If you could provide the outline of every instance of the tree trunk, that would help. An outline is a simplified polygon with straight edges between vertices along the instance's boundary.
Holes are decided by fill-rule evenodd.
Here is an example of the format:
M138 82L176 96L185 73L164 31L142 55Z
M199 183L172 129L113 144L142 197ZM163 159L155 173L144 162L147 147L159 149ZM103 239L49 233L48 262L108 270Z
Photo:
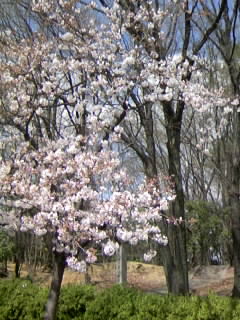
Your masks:
M168 174L171 178L176 196L176 198L173 202L169 211L169 218L173 217L175 220L181 217L184 221L185 216L184 207L184 196L182 184L182 180L180 160L180 152L182 115L184 108L184 104L180 102L174 111L175 105L171 102L164 102L163 105L167 138L168 162ZM185 224L183 223L177 226L172 224L163 224L163 232L168 236L168 245L161 250L169 293L187 295L189 292L187 259L186 238L186 231ZM154 139L154 123L152 105L148 104L144 106L139 103L138 108L139 115L145 134L145 144L146 150L138 146L137 141L134 137L130 138L123 136L124 142L131 146L139 156L142 161L146 178L150 181L158 176L158 170L156 158L156 147ZM134 101L134 96L131 97Z
M162 249L163 255L163 262L167 285L169 293L173 294L182 295L188 295L189 293L188 268L187 261L186 238L185 227L184 223L179 225L175 225L170 222L167 226L165 223L165 228L168 239L168 245ZM175 203L171 206L176 207L176 199Z
M232 211L232 230L233 250L233 257L234 277L234 284L232 292L232 296L235 297L240 297L240 216L239 218L240 212L240 208L239 204L235 203L235 205L231 207Z
M24 258L24 254L26 243L24 242L25 238L23 234L20 230L17 230L15 233L15 242L16 250L14 255L15 269L15 274L16 278L20 278L21 268Z
M15 276L16 278L20 278L20 272L21 266L20 261L17 255L15 257Z
M177 220L181 218L183 222L179 224L170 222L167 226L165 223L165 229L167 230L168 244L164 251L164 265L168 289L169 293L187 295L189 294L188 267L187 262L186 234L185 219L184 194L182 185L181 164L180 143L181 145L181 131L182 117L185 104L179 103L175 112L171 103L172 102L166 102L163 106L167 138L168 161L169 169L168 167L169 176L173 185L176 197L170 206L169 213L170 221L176 222Z
M234 277L234 285L232 293L232 296L236 297L240 297L240 114L237 112L235 112L235 118L233 136L233 147L232 168L233 172L232 177L232 182L230 198L232 221L232 229L233 251L233 255Z
M172 225L167 227L169 228L168 236L169 242L167 247L163 248L164 256L164 268L168 290L169 293L173 294L184 295L188 295L189 293L188 277L186 257L184 254L185 252L185 248L184 244L183 233L180 226L174 226Z
M117 281L118 283L123 285L127 283L127 254L126 249L127 251L126 245L122 243L120 246L119 251L117 265Z
M51 284L48 298L46 306L45 317L44 315L44 320L55 320L56 318L57 307L60 293L61 285L63 277L66 262L66 258L64 253L54 252L53 271L52 280Z

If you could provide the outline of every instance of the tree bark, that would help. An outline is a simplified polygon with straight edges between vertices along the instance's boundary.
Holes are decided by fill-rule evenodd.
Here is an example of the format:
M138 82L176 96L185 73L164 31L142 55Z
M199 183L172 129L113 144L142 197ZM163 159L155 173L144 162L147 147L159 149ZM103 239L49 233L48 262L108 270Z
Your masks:
M163 262L166 279L168 290L168 292L172 294L183 295L189 295L188 267L187 262L186 237L185 228L184 223L180 225L175 225L170 222L165 228L168 239L168 245L162 249L163 255ZM175 203L171 207L175 207L171 212L176 214L180 212L180 209L175 210L179 205L175 199Z
M117 281L118 283L123 285L127 283L127 250L126 245L122 243L120 246L118 255L117 268Z
M182 118L184 109L184 104L180 102L179 103L174 112L171 102L165 102L163 106L167 139L168 161L168 172L172 182L176 197L172 203L169 210L169 217L173 222L165 224L165 229L167 230L168 244L164 251L164 265L168 289L169 293L187 295L189 294L188 267L187 262L186 234L185 222L184 192L183 191L181 169L181 155L180 151ZM183 222L179 224L174 224L180 217Z
M45 312L44 320L55 320L56 318L57 307L59 298L62 281L65 268L66 260L65 254L64 253L54 252L53 271L52 280L51 284Z
M232 229L233 251L233 255L234 277L234 286L232 292L232 296L236 297L240 297L240 115L237 111L235 114L235 119L233 137L233 141L232 174L232 182L230 198L232 221Z
M163 258L164 269L167 283L168 292L172 294L183 295L188 295L189 293L188 272L187 268L187 264L185 252L185 246L183 236L183 229L179 226L169 226L168 237L169 242L166 248L163 248L164 257Z
M188 273L185 224L176 225L163 223L163 233L168 236L168 245L163 248L161 246L161 252L163 257L166 279L169 293L187 295L189 292ZM184 195L183 191L180 160L181 128L184 105L180 103L175 112L170 101L163 104L165 119L166 132L168 141L167 143L168 157L168 175L171 177L176 197L169 211L169 218L179 219L180 217L184 220L185 216L184 209ZM155 179L158 175L158 171L156 159L156 147L154 137L154 122L151 105L144 106L138 105L138 112L145 135L146 149L145 151L138 147L137 142L134 143L134 138L126 137L124 141L130 145L136 152L142 161L144 168L144 172L148 180Z
M240 207L236 200L234 204L233 202L231 207L232 211L232 230L233 250L233 257L234 277L234 284L232 292L232 296L235 297L240 297L240 216L239 218Z
M16 251L14 256L15 268L15 274L16 278L20 278L21 274L21 266L23 261L24 253L24 248L23 235L20 230L17 230L15 234L15 239Z
M17 255L15 257L15 276L16 278L20 278L20 272L21 266L20 261Z

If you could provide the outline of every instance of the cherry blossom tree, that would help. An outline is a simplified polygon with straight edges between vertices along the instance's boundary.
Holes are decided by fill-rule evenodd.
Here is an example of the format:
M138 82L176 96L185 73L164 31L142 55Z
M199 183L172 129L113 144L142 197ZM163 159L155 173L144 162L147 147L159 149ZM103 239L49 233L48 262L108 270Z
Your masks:
M150 236L160 243L167 244L166 238L161 236L160 228L155 225L161 218L161 210L166 208L168 200L159 198L158 184L155 188L139 187L135 195L128 190L129 181L124 171L118 171L119 162L115 154L107 149L110 139L114 132L118 132L118 121L109 107L97 97L97 89L104 85L106 80L101 75L104 68L93 57L99 53L98 46L90 53L85 42L76 44L76 48L85 48L77 58L70 58L72 50L71 46L72 34L66 33L56 39L47 39L44 34L36 33L35 38L16 39L12 31L2 37L10 37L7 48L2 41L3 56L1 60L1 108L2 124L5 128L10 127L20 133L18 142L20 146L14 153L14 161L5 158L1 165L1 196L5 198L12 197L12 206L18 208L25 213L22 219L21 226L22 231L29 230L40 236L50 234L53 240L54 260L53 277L47 305L45 319L54 319L64 269L66 264L80 271L84 271L87 263L96 261L95 249L99 247L104 254L113 255L118 247L118 243L126 241L135 244L146 239ZM87 41L89 45L95 46L95 35L92 31ZM150 252L144 256L148 260L156 253ZM98 98L100 103L93 102ZM91 87L87 86L90 79Z
M82 135L87 136L95 131L101 122L101 140L107 142L115 128L120 129L121 140L134 151L141 161L146 179L151 182L159 176L160 160L162 148L167 156L165 163L176 197L167 213L169 221L185 220L183 180L182 173L182 151L184 112L192 107L195 115L208 115L209 110L220 109L226 112L227 108L234 108L235 97L229 97L220 87L211 87L204 77L204 71L209 67L199 55L204 53L204 46L216 36L216 31L221 24L228 8L228 1L223 0L216 6L212 4L213 12L202 19L202 13L209 13L203 1L135 1L127 0L105 1L64 1L46 0L44 1L32 1L32 11L44 20L44 30L37 28L32 36L22 40L16 39L13 33L8 35L9 46L2 45L3 58L1 64L1 119L3 125L12 126L20 132L24 140L29 142L37 150L42 148L43 141L47 138L51 141ZM185 224L175 225L162 223L169 241L163 252L165 268L169 292L187 294L189 290L188 284ZM81 13L83 9L91 13L86 24L81 23ZM157 125L161 126L164 136L163 143L157 136ZM98 145L98 152L102 151L102 146ZM50 33L45 30L55 31ZM206 145L203 140L202 146Z
M12 195L15 199L15 206L25 209L26 214L22 216L21 231L30 230L39 236L49 233L52 237L55 262L52 282L47 307L45 319L54 319L56 312L56 307L65 266L69 266L81 272L86 271L86 264L96 262L98 249L105 255L112 256L116 251L120 242L128 242L134 245L141 241L147 241L149 237L163 245L167 245L167 239L161 232L157 225L162 219L162 211L167 209L168 201L175 198L169 189L160 199L159 195L158 184L143 184L139 186L135 193L128 191L129 177L123 169L119 170L119 161L115 152L108 149L107 143L103 143L101 151L96 150L96 146L99 142L99 135L92 134L86 137L78 136L74 140L62 139L52 142L48 140L37 150L33 150L29 143L24 143L18 151L17 159L12 164L1 165L1 194L7 196ZM148 260L157 253L149 252L144 257Z

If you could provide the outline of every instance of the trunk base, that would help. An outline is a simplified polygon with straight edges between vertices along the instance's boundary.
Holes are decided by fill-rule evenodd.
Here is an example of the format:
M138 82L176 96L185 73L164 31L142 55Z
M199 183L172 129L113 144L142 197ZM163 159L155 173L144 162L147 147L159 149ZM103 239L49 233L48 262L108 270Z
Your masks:
M64 253L54 252L54 259L53 264L54 262L53 269L53 275L51 285L47 302L46 306L45 317L44 315L44 320L55 320L56 318L57 307L59 298L62 281L65 268L66 258Z

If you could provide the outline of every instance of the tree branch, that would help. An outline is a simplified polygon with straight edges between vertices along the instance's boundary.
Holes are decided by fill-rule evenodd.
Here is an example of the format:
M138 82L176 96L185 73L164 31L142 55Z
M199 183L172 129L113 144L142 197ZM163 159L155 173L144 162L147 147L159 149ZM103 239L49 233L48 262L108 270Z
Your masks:
M217 27L220 20L224 12L224 11L227 7L227 0L222 0L221 6L218 14L212 25L209 27L203 36L202 40L200 41L193 51L193 55L196 55L201 49L207 41L212 33L214 32Z

